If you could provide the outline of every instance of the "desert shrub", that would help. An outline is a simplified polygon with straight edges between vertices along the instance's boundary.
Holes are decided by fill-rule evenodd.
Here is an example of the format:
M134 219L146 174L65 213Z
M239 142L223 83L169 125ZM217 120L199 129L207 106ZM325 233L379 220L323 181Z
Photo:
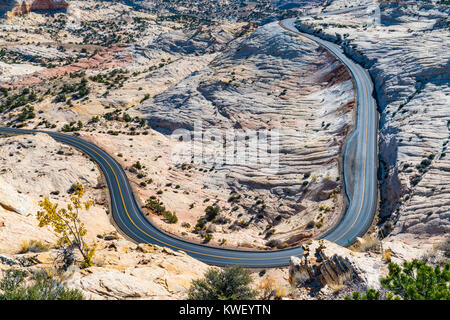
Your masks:
M166 210L165 206L163 204L160 200L153 196L149 198L146 203L146 208L150 209L154 214L159 215L163 215Z
M166 219L168 223L174 224L178 222L178 218L175 213L173 213L169 211L165 211L163 214L164 218Z
M275 229L270 229L270 227L266 233L265 238L267 239L271 237L271 236L275 234Z
M220 215L215 218L215 223L218 224L225 224L230 222L230 220L224 216Z
M98 115L97 116L93 116L88 122L88 124L97 123L101 120L100 119Z
M199 219L197 222L196 226L195 227L196 230L201 230L205 228L206 227L206 223L204 219Z
M83 126L82 122L80 121L79 120L77 124L75 127L75 122L71 122L68 124L66 124L62 127L62 131L65 132L75 132L81 130L81 129Z
M388 249L386 250L384 250L383 255L383 259L388 262L391 262L391 257L392 255L390 250Z
M67 99L66 95L63 93L59 93L61 94L58 94L55 100L57 101L55 102L65 102Z
M205 214L208 221L212 221L219 213L220 212L220 208L217 206L208 206L205 210Z
M202 237L204 241L204 243L206 243L210 242L213 238L212 234L208 233L204 234L203 233Z
M364 252L379 252L381 248L381 242L378 238L373 236L367 235L368 236L364 236L363 239L364 240L361 245L357 248L357 251Z
M140 162L141 161L137 161L134 165L135 168L139 170L143 169L142 168L142 166Z
M249 287L252 281L249 271L244 269L240 266L233 266L222 269L224 270L211 269L207 272L204 279L193 280L191 287L188 292L188 300L245 300L254 299L257 293Z
M352 297L346 296L345 299L348 300L383 300L383 298L386 300L392 300L393 298L392 294L387 293L384 295L379 291L374 289L370 289L365 292L366 293L361 294L358 292L353 292Z
M450 279L450 263L446 263L442 270L439 265L433 267L427 264L423 261L415 260L408 262L404 262L403 267L391 262L388 267L389 271L388 276L380 279L381 286L388 291L382 295L379 290L370 289L361 295L357 292L354 292L352 298L347 296L346 299L363 300L393 299L416 300L449 300L450 296L450 287L448 283Z
M272 299L281 300L287 293L287 289L276 285L275 280L269 276L265 276L261 281L258 286L258 288L260 291L261 299L264 300L268 300Z
M42 273L38 273L33 276L30 283L26 284L25 272L18 270L10 269L5 272L3 279L0 282L0 300L84 300L83 294L79 290L73 289L69 289L56 280L52 277Z
M182 227L190 229L188 228L191 228L191 225L189 223L185 222L184 221L181 225Z
M422 178L419 176L414 176L416 177L411 177L410 180L412 185L415 186L420 182Z
M35 118L34 107L30 106L27 106L23 108L21 112L18 116L18 120L20 121L24 121L26 120Z
M141 103L149 99L150 99L150 94L145 94L144 98L141 100Z
M21 245L21 248L18 253L21 254L29 252L34 252L34 253L47 251L48 250L50 246L49 244L45 244L38 240L31 240L29 241L23 241Z
M241 197L242 196L235 193L234 193L229 197L228 202L230 202L234 203L239 202L239 201Z
M132 120L131 116L128 114L127 113L123 113L122 119L126 122L131 122Z
M310 229L314 227L315 226L315 222L312 220L308 222L306 226L307 229Z
M277 240L273 239L271 241L270 239L267 243L266 241L266 246L273 248L274 247L277 245Z

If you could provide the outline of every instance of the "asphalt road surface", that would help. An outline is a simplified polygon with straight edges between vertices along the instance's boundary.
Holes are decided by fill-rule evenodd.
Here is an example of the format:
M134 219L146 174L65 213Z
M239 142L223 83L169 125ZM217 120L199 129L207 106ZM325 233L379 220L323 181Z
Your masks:
M57 141L70 145L84 152L99 165L106 178L111 200L111 213L115 222L120 230L130 238L139 243L150 243L183 251L195 258L208 264L220 266L238 264L250 267L272 267L289 265L290 256L301 256L303 251L300 247L271 251L254 251L219 248L192 242L170 235L158 229L146 219L134 196L131 186L121 166L108 154L98 147L78 137L59 133L46 131L6 128L0 128L0 133L21 134L31 134L37 132L47 133ZM354 77L357 89L358 108L356 126L348 140L344 157L344 171L346 190L349 200L349 205L342 219L330 232L323 237L340 245L346 246L353 242L356 237L364 234L372 223L377 202L377 179L376 175L377 161L376 143L377 129L377 121L376 104L372 97L373 85L366 71L346 57L337 45L303 33L299 33L294 25L295 19L289 19L280 22L281 26L293 34L306 37L317 42L326 48L346 65Z

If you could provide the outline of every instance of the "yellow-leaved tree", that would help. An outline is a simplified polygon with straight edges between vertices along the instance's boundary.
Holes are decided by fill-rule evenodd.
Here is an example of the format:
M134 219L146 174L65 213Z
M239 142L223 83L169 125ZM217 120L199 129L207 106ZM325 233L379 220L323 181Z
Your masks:
M93 257L95 254L95 244L90 246L86 244L84 237L87 232L83 222L80 221L79 214L80 210L89 210L93 204L92 200L83 201L82 199L85 193L85 189L81 184L77 184L73 189L73 192L70 198L70 202L66 208L58 208L58 204L54 204L46 197L38 203L42 211L38 211L37 216L39 223L39 227L50 226L56 234L60 236L58 243L63 247L66 246L66 247L78 249L83 258L81 266L83 268L91 266Z

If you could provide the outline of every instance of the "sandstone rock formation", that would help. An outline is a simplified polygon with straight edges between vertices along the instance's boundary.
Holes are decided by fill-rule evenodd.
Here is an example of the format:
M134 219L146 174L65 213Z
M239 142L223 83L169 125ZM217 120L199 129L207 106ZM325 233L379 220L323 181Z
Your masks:
M45 11L66 10L69 4L64 0L3 0L0 4L0 14L4 14L9 18L16 16L24 15L36 11Z
M308 283L317 284L322 287L327 286L336 290L341 288L351 282L356 282L360 288L376 288L380 287L379 278L386 270L386 266L379 257L373 256L367 253L355 252L332 243L325 240L315 240L311 242L303 245L304 253L301 258L295 257L291 257L289 268L289 282L294 286L303 286Z

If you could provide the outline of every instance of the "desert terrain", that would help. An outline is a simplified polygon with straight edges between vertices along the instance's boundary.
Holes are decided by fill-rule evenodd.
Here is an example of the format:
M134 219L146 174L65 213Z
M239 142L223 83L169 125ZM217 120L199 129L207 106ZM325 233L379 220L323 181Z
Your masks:
M346 8L349 1L333 0L305 4L295 0L289 10L279 1L244 1L242 8L234 1L140 1L116 2L90 0L69 2L68 10L21 11L0 20L0 127L49 130L79 136L107 151L122 165L147 219L166 232L191 241L222 247L271 251L301 245L314 255L292 260L289 267L251 271L255 287L268 276L277 282L279 299L340 299L354 291L380 287L379 278L387 273L388 263L420 258L436 265L448 261L448 245L450 197L448 182L450 164L447 149L450 136L449 90L449 6L421 3L399 5L387 0L379 3L379 11L358 11L332 16L317 16L321 12ZM192 280L201 278L210 267L183 252L131 242L115 228L110 214L108 192L99 167L82 153L41 133L32 135L2 135L0 141L0 271L13 267L30 272L51 266L57 256L56 235L48 228L39 228L36 217L39 201L46 197L63 207L68 203L73 186L80 182L95 205L80 216L87 229L87 242L98 244L93 266L85 269L71 268L63 274L64 282L92 299L184 299ZM373 79L379 114L379 211L368 233L347 249L318 239L338 222L347 206L342 174L342 156L344 145L355 123L356 93L350 72L333 55L313 41L289 34L277 24L280 19L299 16L298 29L342 45L347 55L365 67ZM46 252L22 252L24 243L33 240L48 245ZM225 154L230 144L227 135L246 152ZM203 137L201 148L196 148L194 132ZM334 268L336 261L342 261L350 272ZM161 212L161 207L178 218L174 222ZM267 145L259 145L258 137L266 138ZM248 157L248 150L254 150L258 158ZM331 267L331 278L321 271ZM361 0L354 5L366 5L372 2ZM319 282L320 286L310 286L308 280ZM13 0L7 11L18 4Z

